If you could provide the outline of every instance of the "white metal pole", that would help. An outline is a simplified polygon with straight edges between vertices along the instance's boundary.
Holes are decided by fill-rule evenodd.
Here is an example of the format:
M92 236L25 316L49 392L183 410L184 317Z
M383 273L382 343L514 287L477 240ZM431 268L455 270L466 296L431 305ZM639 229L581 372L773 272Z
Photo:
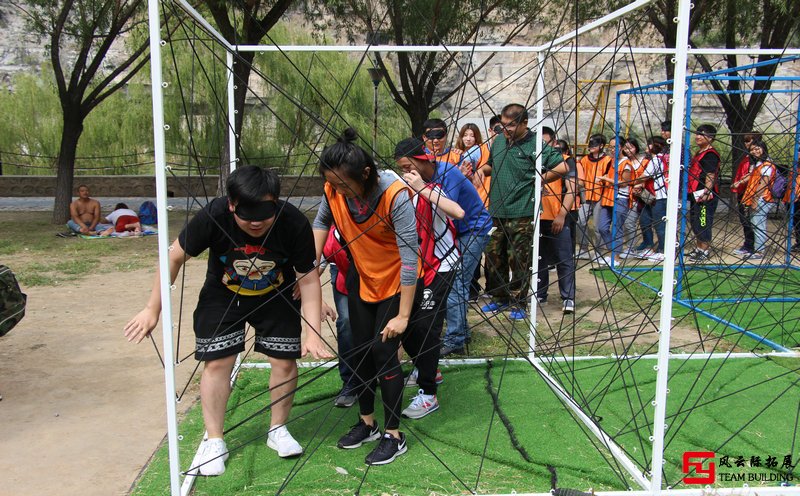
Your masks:
M170 474L170 491L173 496L180 495L180 465L178 445L173 335L170 291L172 287L170 277L168 249L170 245L168 223L165 142L165 132L169 127L165 125L163 110L163 96L161 56L161 40L160 31L159 0L148 0L153 121L154 139L154 154L158 220L159 218L158 240L160 284L162 311L163 352L168 436L168 446Z
M529 359L534 361L535 357L537 308L538 304L537 294L539 274L540 238L540 222L539 218L541 206L542 187L543 183L542 178L543 160L542 156L543 148L542 130L544 115L544 100L545 96L544 81L544 56L540 51L537 55L538 64L536 116L535 138L536 160L535 166L536 170L534 187L533 224L531 267L531 273L529 289L531 295L529 307L530 311L529 320L530 324L529 333Z
M237 150L236 146L237 140L235 124L236 117L235 100L234 95L236 82L234 75L234 55L232 51L227 51L226 58L226 64L228 72L227 89L228 122L229 152L229 171L232 172L236 169L237 163Z
M666 412L673 289L676 252L676 237L679 201L680 166L682 150L683 126L686 101L686 80L689 32L690 0L679 0L676 33L676 46L674 62L674 83L672 95L670 166L670 176L667 180L668 199L666 217L661 221L666 221L664 260L661 291L659 295L661 299L659 326L659 336L653 436L651 479L651 489L654 495L659 495L661 491L664 459L664 437L666 429Z

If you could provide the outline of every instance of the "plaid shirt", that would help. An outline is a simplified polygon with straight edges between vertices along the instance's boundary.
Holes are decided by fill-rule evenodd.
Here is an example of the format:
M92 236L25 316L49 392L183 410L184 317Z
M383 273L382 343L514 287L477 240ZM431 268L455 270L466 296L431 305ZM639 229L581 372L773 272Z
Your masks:
M535 216L534 208L536 163L536 134L529 130L524 138L510 145L502 134L497 137L492 145L488 164L492 166L492 179L490 193L490 209L493 217L507 219ZM564 160L560 152L546 144L542 142L543 171L550 170L561 164Z

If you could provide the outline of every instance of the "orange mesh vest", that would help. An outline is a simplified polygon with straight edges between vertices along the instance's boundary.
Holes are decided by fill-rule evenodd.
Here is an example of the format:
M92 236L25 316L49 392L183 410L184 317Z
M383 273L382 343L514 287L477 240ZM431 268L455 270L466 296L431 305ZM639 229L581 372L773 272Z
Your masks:
M562 206L564 190L564 179L559 179L543 185L543 191L541 203L542 204L540 218L543 220L554 220L556 216L559 212Z
M609 169L613 160L611 156L605 155L596 161L591 160L589 156L587 155L581 158L580 163L583 167L584 175L585 201L595 202L601 199L602 184L596 183L595 178L599 175L605 175Z
M409 194L408 188L399 180L395 180L383 193L374 211L365 221L358 223L354 220L348 208L345 196L340 194L327 182L323 188L337 228L343 239L345 245L350 252L359 277L359 296L363 301L373 303L379 302L398 294L400 287L400 279L401 261L396 237L391 219L392 207L396 196L400 194ZM417 260L417 279L422 275L422 264Z
M752 171L743 196L742 199L742 204L748 206L752 206L758 198L755 197L758 191L762 176L762 170L767 166L771 166L773 170L769 180L765 191L761 193L761 198L764 198L768 202L773 202L774 200L770 189L774 180L775 175L777 172L775 165L769 162L763 162Z
M485 176L481 185L476 188L480 197L483 202L484 206L488 208L489 204L489 192L491 180L491 176ZM480 145L480 156L479 163L475 166L475 170L477 170L484 166L488 161L490 154L490 147L488 142L485 142Z

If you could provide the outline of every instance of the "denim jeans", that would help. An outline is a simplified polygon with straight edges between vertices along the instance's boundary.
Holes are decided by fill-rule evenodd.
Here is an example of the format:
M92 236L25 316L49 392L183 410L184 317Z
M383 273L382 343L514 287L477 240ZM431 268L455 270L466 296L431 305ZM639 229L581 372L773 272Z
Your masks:
M338 269L336 265L331 264L330 268L331 284L334 302L337 314L336 324L339 361L339 373L344 385L349 388L357 386L357 384L349 384L354 377L353 371L354 367L352 360L353 339L349 316L348 297L337 290L335 282L338 275Z
M652 216L651 220L655 229L658 241L656 252L660 253L664 253L665 243L666 221L662 218L666 217L667 199L658 199L652 207Z
M639 222L642 232L642 241L641 246L645 249L651 249L654 245L653 220L653 205L645 205L642 210L639 217Z
M597 244L595 248L600 253L608 251L612 249L612 229L613 207L601 206L599 210L599 217L596 217L598 225L598 230L600 237L600 243Z
M627 233L626 227L626 221L629 211L629 202L628 198L618 198L615 200L614 213L614 221L611 227L612 243L612 250L614 254L619 255L624 248L624 240Z
M771 204L762 198L759 198L752 207L751 218L751 226L755 235L755 239L754 252L763 253L767 240L767 216L771 208Z
M463 346L469 334L469 329L466 321L470 281L476 267L480 262L484 250L489 241L489 235L480 235L467 232L457 236L458 246L461 252L461 257L453 280L453 284L447 299L447 329L443 341L445 346L456 348Z
M79 234L81 233L82 226L71 219L67 221L67 227L72 231ZM115 226L112 224L98 223L94 230L97 231L102 231Z

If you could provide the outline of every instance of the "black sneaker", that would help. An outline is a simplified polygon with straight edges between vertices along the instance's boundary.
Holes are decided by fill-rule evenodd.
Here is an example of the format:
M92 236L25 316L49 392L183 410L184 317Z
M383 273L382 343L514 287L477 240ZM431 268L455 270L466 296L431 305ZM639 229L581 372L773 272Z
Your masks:
M365 423L362 418L358 423L352 427L350 431L339 439L337 446L343 449L354 449L360 447L363 443L377 440L380 436L380 432L377 426L370 426Z
M390 463L407 451L406 440L405 436L401 431L399 439L394 438L391 434L385 433L379 444L370 454L366 456L365 461L366 465L381 465Z

